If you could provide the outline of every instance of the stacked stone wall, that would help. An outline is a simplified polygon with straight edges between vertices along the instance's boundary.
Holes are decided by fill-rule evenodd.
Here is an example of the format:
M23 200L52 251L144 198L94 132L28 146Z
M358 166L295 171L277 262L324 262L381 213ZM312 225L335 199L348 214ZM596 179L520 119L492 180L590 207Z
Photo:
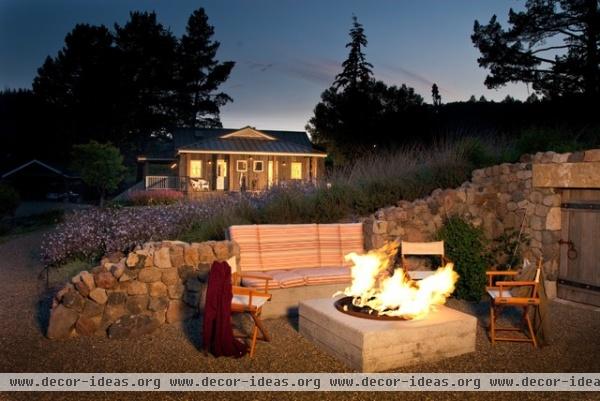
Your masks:
M552 182L552 178L544 177L544 171L564 173L565 177L578 166L585 165L587 172L600 167L600 150L590 150L585 152L565 153L546 152L523 156L519 163L497 165L473 171L471 180L454 189L437 189L428 197L411 202L403 201L394 206L381 209L364 220L365 239L368 250L379 247L387 241L398 239L409 241L428 241L433 239L447 216L460 215L482 230L488 239L498 238L506 230L520 230L530 238L530 243L523 255L532 259L543 255L546 279L556 280L561 250L558 242L561 235L561 188L545 184L538 186L534 185L533 172L535 166L541 167L551 165L548 169L538 168L538 182ZM565 180L567 186L579 179L596 185L600 176L595 177L573 177Z
M205 285L212 262L236 259L239 264L239 245L230 241L214 241L190 244L178 241L148 242L128 254L114 253L103 258L100 264L89 271L82 271L56 293L53 302L47 336L54 339L76 336L107 335L112 338L132 337L148 333L165 323L177 323L197 315L202 308Z

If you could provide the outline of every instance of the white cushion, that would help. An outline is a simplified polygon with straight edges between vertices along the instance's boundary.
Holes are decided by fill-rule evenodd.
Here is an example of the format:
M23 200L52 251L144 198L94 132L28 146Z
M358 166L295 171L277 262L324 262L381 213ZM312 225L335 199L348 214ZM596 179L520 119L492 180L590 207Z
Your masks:
M232 300L232 304L240 304L244 305L249 306L249 295L235 294L234 293ZM265 304L268 298L263 296L253 295L252 298L252 305L258 307L260 307Z
M500 291L495 289L490 289L486 291L488 292L488 294L493 298L491 299L495 299L500 297ZM502 298L511 298L512 296L510 290L503 290L502 293Z

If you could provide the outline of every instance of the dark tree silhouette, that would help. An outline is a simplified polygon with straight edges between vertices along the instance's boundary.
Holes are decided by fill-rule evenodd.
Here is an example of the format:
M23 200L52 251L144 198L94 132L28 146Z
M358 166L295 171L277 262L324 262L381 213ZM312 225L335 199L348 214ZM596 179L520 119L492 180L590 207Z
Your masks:
M179 65L177 78L179 97L179 105L180 113L178 125L189 127L203 126L208 127L220 127L219 108L232 100L228 95L222 92L214 93L218 88L229 76L235 62L229 61L220 63L215 59L220 43L211 39L214 33L214 27L208 24L208 18L204 10L200 8L192 13L187 23L186 32L182 37L178 49Z
M95 137L101 140L109 139L117 134L114 129L114 99L118 97L118 71L116 63L116 51L113 36L105 26L92 26L85 24L78 24L65 38L65 45L54 58L47 57L43 65L38 69L38 73L33 82L33 92L55 111L56 118L63 126L59 128L66 143L73 143Z
M482 54L478 61L480 66L489 69L490 73L485 80L486 87L497 88L509 82L523 82L532 84L533 89L549 97L565 95L582 94L596 98L600 95L600 56L598 47L600 42L600 12L598 0L527 0L526 10L521 12L509 11L509 29L504 30L494 15L486 26L475 20L472 41Z
M337 89L348 87L354 89L369 82L372 77L372 64L366 61L366 57L362 50L367 46L368 42L362 24L359 23L357 17L353 15L353 25L349 34L352 40L345 46L350 49L348 58L342 63L343 71L337 75L333 87Z
M434 83L432 86L432 98L433 104L436 108L437 107L441 105L441 95L440 95L438 86Z
M215 58L220 43L211 40L214 31L203 9L198 9L191 15L184 35L179 39L158 21L155 12L132 12L128 21L123 25L115 24L113 31L104 26L77 25L65 38L65 45L55 57L48 57L35 78L33 86L35 94L56 110L58 120L63 122L61 136L67 145L95 140L116 143L128 157L135 155L146 141L164 138L168 140L170 130L175 126L220 126L219 107L232 100L227 94L218 91L218 87L228 78L234 62L219 63Z
M407 135L417 135L426 124L416 130L416 122L426 111L421 107L423 98L406 85L389 87L384 83L372 78L371 64L367 62L363 50L367 43L366 34L354 16L350 33L351 40L347 45L350 49L348 59L342 63L343 71L337 75L333 85L322 93L321 100L314 109L314 116L310 119L307 128L316 143L326 146L336 165L382 147L394 146L407 141Z
M155 13L141 12L132 12L128 21L122 26L115 24L115 42L118 50L119 82L119 93L118 105L125 117L121 129L122 138L139 146L150 135L156 136L164 133L165 129L174 125L178 112L176 108L174 92L174 81L177 38L158 21Z

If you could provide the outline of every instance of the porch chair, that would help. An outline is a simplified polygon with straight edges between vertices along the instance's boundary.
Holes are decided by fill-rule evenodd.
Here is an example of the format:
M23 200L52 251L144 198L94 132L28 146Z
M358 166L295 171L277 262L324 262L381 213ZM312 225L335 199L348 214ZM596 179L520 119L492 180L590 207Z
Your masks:
M436 256L440 257L442 265L448 262L445 256L444 241L426 242L413 242L401 241L401 261L402 267L409 276L414 280L418 280L423 279L435 273L434 271L408 270L407 255L414 256Z
M190 179L192 186L193 191L208 191L209 189L209 184L207 180L201 179Z
M531 342L535 348L538 346L534 329L530 315L530 311L539 308L540 302L539 288L542 263L541 257L537 264L534 279L526 281L514 279L521 272L515 271L490 271L486 272L488 279L488 285L485 289L491 298L490 309L490 324L489 329L492 346L497 341L526 342ZM523 314L522 323L526 328L525 337L499 337L496 332L509 331L521 331L522 327L509 326L501 327L496 322L501 310L506 307L510 307L521 308ZM508 277L512 277L513 281L493 281L499 277Z
M269 335L260 318L264 304L270 300L272 296L268 291L269 281L273 279L267 275L251 274L234 272L232 275L232 291L233 295L231 309L232 313L248 313L252 319L253 325L252 332L250 338L249 353L251 359L254 356L257 340L270 341ZM242 277L264 280L264 289L258 290L237 285L240 281ZM245 335L239 335L236 337L249 338ZM261 337L257 337L260 330Z

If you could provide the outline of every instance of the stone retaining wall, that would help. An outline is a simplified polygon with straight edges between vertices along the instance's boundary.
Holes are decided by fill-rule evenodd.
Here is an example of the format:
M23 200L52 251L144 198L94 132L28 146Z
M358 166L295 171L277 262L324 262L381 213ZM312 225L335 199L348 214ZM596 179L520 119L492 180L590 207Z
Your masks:
M461 215L477 227L481 227L489 239L496 238L506 230L523 228L531 240L530 245L523 255L532 258L543 256L546 279L556 281L560 251L558 242L561 232L561 187L582 187L578 185L569 185L583 180L589 184L591 177L596 184L600 179L600 149L581 152L560 154L549 152L523 156L519 163L499 165L473 171L471 180L454 189L436 189L429 197L412 202L402 201L395 206L381 209L364 220L365 238L367 249L377 248L387 241L399 238L408 241L423 241L432 240L437 230L442 226L444 218L451 215ZM572 171L587 171L585 178Z
M206 279L212 262L216 260L231 260L235 256L237 265L239 261L239 247L235 242L227 241L195 243L190 244L178 241L148 242L127 255L116 253L104 257L99 265L91 270L79 273L57 293L53 301L47 336L52 339L65 338L73 336L108 335L111 339L135 336L150 332L165 323L176 323L192 317L198 313L202 305Z

